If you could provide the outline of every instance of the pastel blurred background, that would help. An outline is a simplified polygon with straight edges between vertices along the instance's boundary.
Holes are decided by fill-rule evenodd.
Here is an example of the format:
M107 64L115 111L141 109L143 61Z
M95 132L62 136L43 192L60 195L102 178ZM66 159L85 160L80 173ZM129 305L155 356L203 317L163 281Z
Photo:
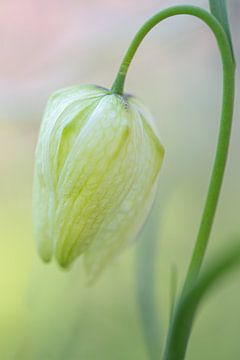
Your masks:
M158 197L152 216L158 219L155 230L150 219L138 243L132 247L108 269L94 287L86 287L82 263L78 261L70 272L62 272L55 263L47 266L41 262L36 254L31 222L31 193L34 153L41 118L47 98L54 90L75 84L92 83L110 87L127 46L140 25L150 16L165 7L186 2L173 0L90 0L1 0L0 5L0 40L1 46L0 69L0 295L0 360L148 360L136 297L136 261L143 248L152 242L152 233L156 233L156 260L155 275L156 295L162 334L166 334L170 302L169 289L171 266L177 267L180 287L189 261L203 205L216 143L220 112L222 75L220 58L213 36L203 23L193 18L182 16L165 22L152 31L139 50L128 75L126 90L140 97L151 110L157 121L166 154L160 180ZM215 290L201 308L191 337L187 356L187 360L238 360L240 356L239 334L240 330L240 272L235 272ZM240 128L239 75L238 71L236 102L231 149L223 189L208 253L210 258L234 236L240 233ZM240 1L229 0L229 13L237 61L240 61ZM188 1L192 4L208 8L206 0Z

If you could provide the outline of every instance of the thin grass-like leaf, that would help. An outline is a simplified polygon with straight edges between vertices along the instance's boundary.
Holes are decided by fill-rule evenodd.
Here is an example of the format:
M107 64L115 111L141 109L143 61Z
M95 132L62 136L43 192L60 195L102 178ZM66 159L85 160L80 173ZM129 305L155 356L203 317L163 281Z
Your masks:
M226 33L229 40L229 42L231 46L233 59L234 59L234 54L232 42L230 27L228 19L228 15L227 10L226 0L209 0L209 4L211 13L216 17L223 27Z
M196 313L203 299L216 284L226 275L232 270L238 266L240 266L240 243L231 247L225 250L223 255L216 258L206 269L194 284L186 290L180 301L176 307L170 326L166 349L164 356L164 360L180 360L184 359L188 341Z

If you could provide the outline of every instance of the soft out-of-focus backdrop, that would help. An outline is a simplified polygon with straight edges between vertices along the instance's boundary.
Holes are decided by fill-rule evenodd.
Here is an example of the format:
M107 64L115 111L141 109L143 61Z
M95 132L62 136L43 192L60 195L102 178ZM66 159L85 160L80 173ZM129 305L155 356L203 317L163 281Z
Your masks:
M135 261L138 245L132 247L108 269L95 286L86 288L81 259L70 272L62 272L54 263L47 266L41 263L35 251L31 225L31 189L35 145L44 105L51 92L59 88L80 83L93 83L110 87L123 54L137 29L153 13L167 6L186 3L182 1L134 0L130 1L110 0L41 0L2 0L0 4L0 41L1 45L0 70L0 294L0 358L6 360L66 360L147 360L147 356L136 304ZM221 63L214 39L207 28L198 20L184 16L164 22L154 30L140 48L129 72L126 90L140 97L151 110L157 121L166 155L160 180L158 201L155 209L159 217L157 250L156 285L161 318L162 332L166 331L169 308L169 278L171 265L177 266L181 283L191 252L202 208L214 152L219 119L221 91ZM199 312L186 359L238 360L240 351L239 339L240 325L240 273L236 273L212 294ZM237 90L232 143L222 194L208 254L212 255L235 235L240 233L240 119L239 89ZM237 61L240 59L240 1L229 0L229 11ZM187 2L208 8L206 0L189 1ZM141 241L147 241L148 230Z

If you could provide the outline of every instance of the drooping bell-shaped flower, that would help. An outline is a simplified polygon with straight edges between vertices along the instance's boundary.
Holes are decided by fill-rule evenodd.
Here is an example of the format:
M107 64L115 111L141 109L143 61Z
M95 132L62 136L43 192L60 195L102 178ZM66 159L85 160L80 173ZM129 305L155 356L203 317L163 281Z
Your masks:
M55 92L49 99L42 123L36 151L33 198L34 214L34 231L40 255L44 261L50 261L53 256L62 267L68 267L79 255L84 254L86 268L91 278L95 277L111 259L121 252L136 235L146 218L153 200L164 151L154 130L151 117L143 106L133 97L116 95L103 88L91 85L72 87Z

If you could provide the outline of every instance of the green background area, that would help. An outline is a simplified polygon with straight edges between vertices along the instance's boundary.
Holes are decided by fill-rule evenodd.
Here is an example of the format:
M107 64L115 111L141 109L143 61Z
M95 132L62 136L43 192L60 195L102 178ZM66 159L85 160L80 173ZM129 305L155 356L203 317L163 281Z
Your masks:
M43 109L49 94L58 88L80 83L93 83L110 87L123 54L135 32L146 18L162 8L174 4L171 0L161 2L142 0L128 2L104 0L100 1L42 1L32 0L15 2L2 1L0 5L0 17L3 52L1 57L0 130L0 358L4 360L119 360L148 359L136 299L136 258L152 233L152 221L148 222L138 241L111 265L93 287L87 287L81 258L68 273L60 270L56 264L44 265L36 254L31 223L31 194L34 151ZM221 98L221 69L220 58L212 35L200 21L185 16L170 20L156 28L141 46L129 72L125 90L141 98L155 116L166 154L160 177L158 196L151 216L155 215L159 220L156 225L156 293L163 338L166 333L170 306L170 272L173 265L177 267L180 288L189 261L203 205L217 138ZM240 349L239 341L240 325L240 290L239 283L240 273L236 272L226 279L208 298L200 308L189 345L187 360L238 360ZM240 110L238 85L230 155L218 210L207 257L211 256L229 240L240 232L240 127L239 122ZM240 5L238 1L229 0L229 12L237 63L240 58ZM189 2L207 8L207 1ZM185 1L174 1L175 5ZM236 79L239 85L239 72Z

